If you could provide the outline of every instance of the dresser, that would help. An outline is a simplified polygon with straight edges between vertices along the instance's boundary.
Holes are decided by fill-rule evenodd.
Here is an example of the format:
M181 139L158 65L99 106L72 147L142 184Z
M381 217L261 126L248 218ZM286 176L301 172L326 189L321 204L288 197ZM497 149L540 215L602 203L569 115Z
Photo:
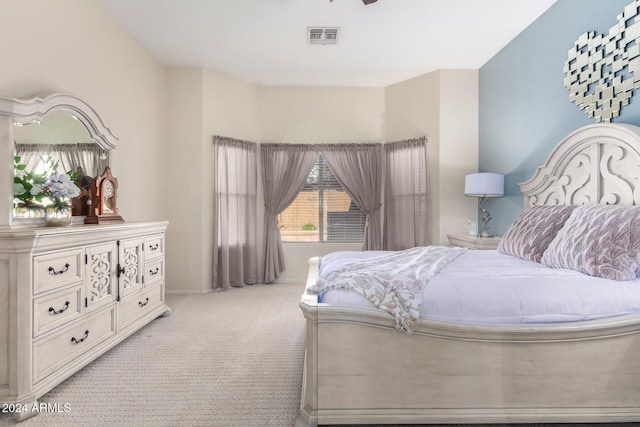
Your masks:
M74 225L67 227L52 227L0 229L0 369L0 395L0 402L14 409L14 418L22 420L38 413L32 410L38 399L58 384L159 316L172 313L165 303L165 233L168 222L148 222L105 225Z

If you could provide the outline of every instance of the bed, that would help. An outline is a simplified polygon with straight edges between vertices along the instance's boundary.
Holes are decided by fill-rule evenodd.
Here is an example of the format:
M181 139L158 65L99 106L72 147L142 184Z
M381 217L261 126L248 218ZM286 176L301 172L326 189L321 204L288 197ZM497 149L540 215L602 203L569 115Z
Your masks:
M536 422L640 422L640 279L639 257L610 254L608 263L593 264L588 257L571 256L582 245L601 245L622 240L628 229L604 238L612 227L599 230L592 214L612 218L607 209L624 212L634 231L640 227L634 205L640 205L640 127L624 124L598 124L579 128L561 141L530 180L519 184L525 200L525 210L506 234L498 251L462 251L433 275L421 295L420 318L406 330L400 330L398 316L373 306L367 298L335 289L315 294L329 264L345 262L342 256L309 259L308 287L299 304L306 320L306 350L300 412L296 425L369 424L519 423ZM552 233L545 231L546 244L519 244L530 230L515 224L534 224L544 210L564 211L563 219ZM471 284L457 285L445 304L434 298L446 291L452 279L471 274ZM571 306L564 311L528 309L529 302L537 296L551 305ZM344 256L371 258L375 264L382 254L348 253ZM502 280L511 274L518 284L510 288ZM548 297L555 288L562 288L565 295ZM506 302L503 306L491 308L496 300ZM464 268L475 265L481 275ZM526 292L535 285L540 292ZM484 295L493 301L489 303L479 298Z

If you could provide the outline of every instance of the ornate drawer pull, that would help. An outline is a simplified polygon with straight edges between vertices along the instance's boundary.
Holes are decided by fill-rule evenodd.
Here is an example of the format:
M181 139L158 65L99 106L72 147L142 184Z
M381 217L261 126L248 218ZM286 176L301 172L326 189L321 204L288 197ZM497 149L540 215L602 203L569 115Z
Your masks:
M159 267L156 267L155 270L149 270L149 274L153 276L154 275L158 274L159 272Z
M149 249L153 251L157 250L159 247L159 243L154 244L156 245L149 245Z
M146 306L148 304L149 300L148 296L144 301L143 303L143 301L139 301L139 306L142 307Z
M56 271L51 265L48 269L49 273L55 275L62 274L69 270L70 265L69 263L65 263L64 267L62 270Z
M72 345L73 344L77 344L81 343L87 338L89 334L89 330L85 330L83 337L79 339L77 339L74 337L71 338Z
M49 308L49 313L53 315L61 314L62 313L68 309L70 305L70 301L66 301L64 305L64 307L59 310L56 310L52 307Z

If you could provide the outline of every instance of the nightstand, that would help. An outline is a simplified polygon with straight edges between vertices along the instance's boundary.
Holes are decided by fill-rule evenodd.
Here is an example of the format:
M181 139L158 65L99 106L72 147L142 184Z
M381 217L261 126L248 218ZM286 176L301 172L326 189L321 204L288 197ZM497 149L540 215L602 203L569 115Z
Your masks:
M492 250L496 249L500 241L500 237L494 237L484 238L473 235L462 233L454 233L447 235L449 241L451 245L456 246L479 250Z

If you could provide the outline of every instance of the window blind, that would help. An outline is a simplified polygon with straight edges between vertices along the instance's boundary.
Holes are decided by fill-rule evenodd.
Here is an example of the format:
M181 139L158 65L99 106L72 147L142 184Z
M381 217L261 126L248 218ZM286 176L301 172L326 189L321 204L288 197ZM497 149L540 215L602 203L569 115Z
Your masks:
M291 205L279 215L282 242L296 242L361 243L363 239L366 216L355 204L343 189L330 169L321 153L319 153L312 169L301 191Z

